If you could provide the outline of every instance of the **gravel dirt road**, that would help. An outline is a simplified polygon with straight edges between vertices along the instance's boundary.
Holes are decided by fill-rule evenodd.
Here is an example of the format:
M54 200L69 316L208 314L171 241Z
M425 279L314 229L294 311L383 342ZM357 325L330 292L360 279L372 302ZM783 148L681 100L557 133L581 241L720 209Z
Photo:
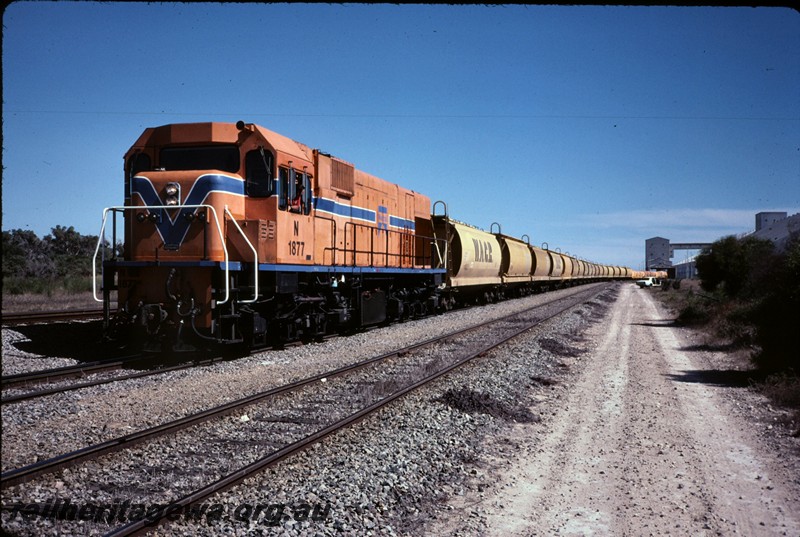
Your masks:
M515 456L499 448L479 462L494 485L475 487L450 501L447 514L426 529L435 534L461 534L464 520L479 513L487 535L800 535L800 476L797 463L797 439L784 435L780 442L761 409L768 406L751 391L713 381L714 356L685 340L686 332L672 327L669 314L662 312L651 291L626 284L605 321L591 327L587 336L593 348L573 361L572 369L576 371L551 416L539 423L513 425L505 438L491 439L498 446L518 446Z

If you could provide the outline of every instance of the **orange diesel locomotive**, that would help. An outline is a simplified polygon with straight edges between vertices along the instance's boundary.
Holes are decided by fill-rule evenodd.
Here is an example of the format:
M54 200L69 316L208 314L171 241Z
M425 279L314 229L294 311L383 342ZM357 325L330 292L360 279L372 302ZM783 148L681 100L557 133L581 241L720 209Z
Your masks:
M444 213L432 216L430 198L360 171L351 164L259 126L240 121L236 123L173 124L147 129L125 155L125 204L105 209L94 267L109 227L115 244L119 233L124 234L123 256L102 260L102 298L95 288L95 298L104 303L106 336L152 351L179 351L218 346L256 347L284 341L314 339L330 333L447 310L459 301L492 300L545 288L603 279L632 278L631 269L593 264L499 233L488 233L450 219L443 201L433 205ZM111 312L112 291L117 291L117 309Z

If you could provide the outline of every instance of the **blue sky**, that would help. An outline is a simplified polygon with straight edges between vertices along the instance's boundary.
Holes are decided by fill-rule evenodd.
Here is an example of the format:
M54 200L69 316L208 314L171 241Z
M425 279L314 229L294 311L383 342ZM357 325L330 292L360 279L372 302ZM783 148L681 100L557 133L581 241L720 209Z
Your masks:
M131 3L16 2L3 13L3 229L28 228L43 236L55 225L71 225L84 234L98 234L103 207L122 203L122 156L144 128L177 122L246 120L350 161L365 171L447 202L451 216L486 229L497 221L506 235L522 236L597 262L643 267L645 239L659 235L677 242L708 241L753 229L756 211L800 212L800 13L786 8L554 6L508 6Z

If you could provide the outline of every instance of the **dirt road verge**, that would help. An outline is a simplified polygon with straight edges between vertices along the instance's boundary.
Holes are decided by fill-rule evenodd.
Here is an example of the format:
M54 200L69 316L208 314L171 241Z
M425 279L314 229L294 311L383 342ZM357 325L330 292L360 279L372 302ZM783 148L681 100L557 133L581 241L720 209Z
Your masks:
M605 321L591 327L587 336L595 345L591 352L570 359L575 373L552 416L539 423L513 425L503 437L490 440L497 448L479 464L494 484L487 489L483 484L452 500L438 521L425 529L434 534L458 534L463 520L478 516L488 535L664 535L800 535L800 470L797 439L783 431L763 399L748 389L720 381L718 362L726 359L691 342L689 332L673 327L669 316L660 309L648 290L625 285ZM508 445L519 446L509 457Z

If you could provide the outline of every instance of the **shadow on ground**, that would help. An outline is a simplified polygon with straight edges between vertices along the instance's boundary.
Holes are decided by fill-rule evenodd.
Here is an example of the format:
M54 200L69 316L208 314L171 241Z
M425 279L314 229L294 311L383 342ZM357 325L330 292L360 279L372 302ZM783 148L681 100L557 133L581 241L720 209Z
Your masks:
M633 326L655 327L660 328L673 328L679 326L674 319L654 319L647 322L630 323Z
M89 321L87 322L70 322L30 325L20 325L10 328L26 337L29 341L22 341L12 344L21 351L49 357L71 358L80 361L92 361L111 357L115 353L101 343L102 333L102 321Z
M685 370L678 373L665 375L673 381L691 383L699 383L723 387L748 387L759 382L763 382L768 375L765 373L754 369L748 370L730 370L713 369L709 370Z

